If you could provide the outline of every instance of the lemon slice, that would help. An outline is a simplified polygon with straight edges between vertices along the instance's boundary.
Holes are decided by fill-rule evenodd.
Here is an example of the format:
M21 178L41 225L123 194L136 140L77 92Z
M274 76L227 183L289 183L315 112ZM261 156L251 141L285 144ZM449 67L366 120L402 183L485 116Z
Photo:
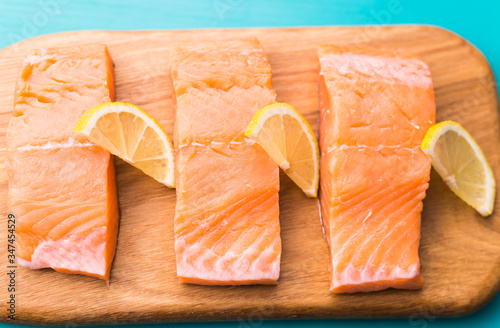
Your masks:
M172 144L166 133L159 123L142 109L132 104L117 102L108 102L95 107L87 111L79 120L74 131L85 135L93 142L141 170L158 181L171 188L175 187L174 168L174 152Z
M309 197L316 197L317 193L319 178L319 151L317 142L313 132L310 126L302 115L293 107L284 103L274 103L259 110L252 119L245 133L245 136L252 138L263 148L284 171L304 192Z
M431 127L427 132L422 143L421 147L424 152L429 155L432 161L432 165L454 193L484 216L488 216L492 213L495 199L495 179L492 171L482 151L470 134L458 123L451 121L445 121Z

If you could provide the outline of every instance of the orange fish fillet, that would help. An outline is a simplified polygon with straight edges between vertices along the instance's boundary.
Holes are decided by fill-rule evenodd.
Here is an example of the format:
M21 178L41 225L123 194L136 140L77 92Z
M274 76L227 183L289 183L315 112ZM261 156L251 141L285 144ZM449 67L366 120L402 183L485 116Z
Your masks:
M19 74L14 102L14 111L7 130L8 158L7 162L9 182L8 207L10 212L16 216L17 264L33 269L52 268L60 272L84 274L108 280L111 266L115 251L118 226L118 213L114 164L110 154L72 131L80 116L91 107L114 99L113 64L105 46L98 44L78 47L32 50L24 61Z
M376 291L388 288L417 289L423 285L418 254L422 203L430 176L431 162L419 148L426 130L435 122L435 106L433 86L428 66L417 57L396 52L372 49L360 49L328 45L320 47L319 52L321 70L319 79L321 116L320 131L321 161L321 211L326 237L329 244L331 261L330 265L331 291L335 293L346 293Z
M172 48L170 60L177 104L175 135L177 178L177 200L175 218L175 245L177 264L177 272L180 282L213 285L272 284L277 282L279 275L281 248L278 199L279 183L279 172L277 166L262 148L244 139L244 131L257 110L273 102L276 98L271 83L271 69L265 53L257 40L233 40L235 41L203 42L176 45Z

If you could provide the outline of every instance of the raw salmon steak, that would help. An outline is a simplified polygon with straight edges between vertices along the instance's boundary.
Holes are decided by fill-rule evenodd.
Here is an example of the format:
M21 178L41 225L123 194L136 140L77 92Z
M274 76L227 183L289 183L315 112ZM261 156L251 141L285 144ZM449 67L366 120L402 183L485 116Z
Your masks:
M19 265L33 269L52 268L61 272L89 275L108 280L115 251L118 226L118 213L114 164L110 154L72 131L81 115L87 110L104 102L113 101L114 94L112 61L105 46L98 45L75 47L32 50L22 64L15 93L13 114L7 130L8 158L7 163L9 182L8 202L9 212L16 216L17 260Z
M430 176L431 162L419 148L426 131L435 122L435 106L433 86L428 66L417 57L393 51L348 47L329 46L320 46L319 53L321 71L319 79L320 94L321 200L322 220L330 251L330 267L331 291L335 293L346 293L376 291L388 288L411 289L421 288L423 284L418 253L422 205Z
M275 284L279 278L281 247L278 198L279 184L279 168L262 148L244 138L244 131L255 113L261 108L275 101L275 95L271 82L271 69L265 53L257 40L235 40L233 41L205 42L178 44L171 48L170 61L177 106L174 142L176 150L177 188L177 202L175 212L175 246L177 265L177 273L180 282L211 285Z

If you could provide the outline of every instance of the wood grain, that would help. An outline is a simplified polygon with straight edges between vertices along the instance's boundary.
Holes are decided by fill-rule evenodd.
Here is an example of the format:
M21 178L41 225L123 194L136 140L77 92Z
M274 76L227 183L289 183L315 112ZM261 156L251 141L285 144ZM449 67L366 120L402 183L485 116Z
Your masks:
M499 289L500 265L500 211L487 218L483 218L452 194L434 171L424 204L420 253L425 286L419 291L388 290L374 293L347 295L335 295L329 292L327 245L322 233L316 199L309 199L285 176L281 174L280 209L283 245L281 277L277 286L211 287L178 284L175 269L173 225L175 191L167 189L117 158L117 177L121 216L119 239L109 287L102 281L91 277L61 274L48 269L32 271L19 268L17 274L17 323L34 324L103 324L209 320L256 320L278 318L457 316L471 313L486 304ZM174 114L173 92L166 64L166 48L174 41L258 37L269 56L278 100L292 104L303 113L316 132L318 127L317 60L316 47L324 43L353 44L401 48L416 52L430 65L435 85L438 121L449 119L458 121L474 136L484 151L498 179L500 172L500 143L498 101L495 81L488 63L479 51L457 35L439 28L424 26L396 26L392 27L347 27L255 29L125 32L85 31L43 36L21 42L0 51L0 222L2 234L7 235L7 175L4 163L6 153L5 131L11 114L14 88L18 67L29 48L59 46L98 42L108 45L115 64L117 100L139 105L160 121L171 136L173 130ZM7 264L6 237L0 237L0 258L4 268ZM7 300L6 275L2 273L2 301Z

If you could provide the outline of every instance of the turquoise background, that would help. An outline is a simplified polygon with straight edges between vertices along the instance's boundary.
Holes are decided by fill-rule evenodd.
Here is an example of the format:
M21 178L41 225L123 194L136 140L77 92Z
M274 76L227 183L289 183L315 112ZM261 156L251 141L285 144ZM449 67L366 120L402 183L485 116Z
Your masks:
M152 1L114 0L101 1L39 0L0 0L0 48L21 40L39 35L63 31L96 29L115 30L176 29L238 27L312 26L329 25L403 24L413 23L437 25L458 33L478 47L489 60L495 73L500 73L500 52L498 16L500 12L500 1L422 0L330 0L314 1L300 0L296 1L274 0L214 0L202 1L188 0L166 1L156 0ZM331 327L495 327L500 326L500 294L492 302L476 313L465 318L441 319L430 317L422 319L368 320L311 320L247 322L165 324L160 326L176 327L236 327L245 328L268 327ZM0 328L13 328L13 325L0 324ZM144 325L139 327L156 327L159 325Z

